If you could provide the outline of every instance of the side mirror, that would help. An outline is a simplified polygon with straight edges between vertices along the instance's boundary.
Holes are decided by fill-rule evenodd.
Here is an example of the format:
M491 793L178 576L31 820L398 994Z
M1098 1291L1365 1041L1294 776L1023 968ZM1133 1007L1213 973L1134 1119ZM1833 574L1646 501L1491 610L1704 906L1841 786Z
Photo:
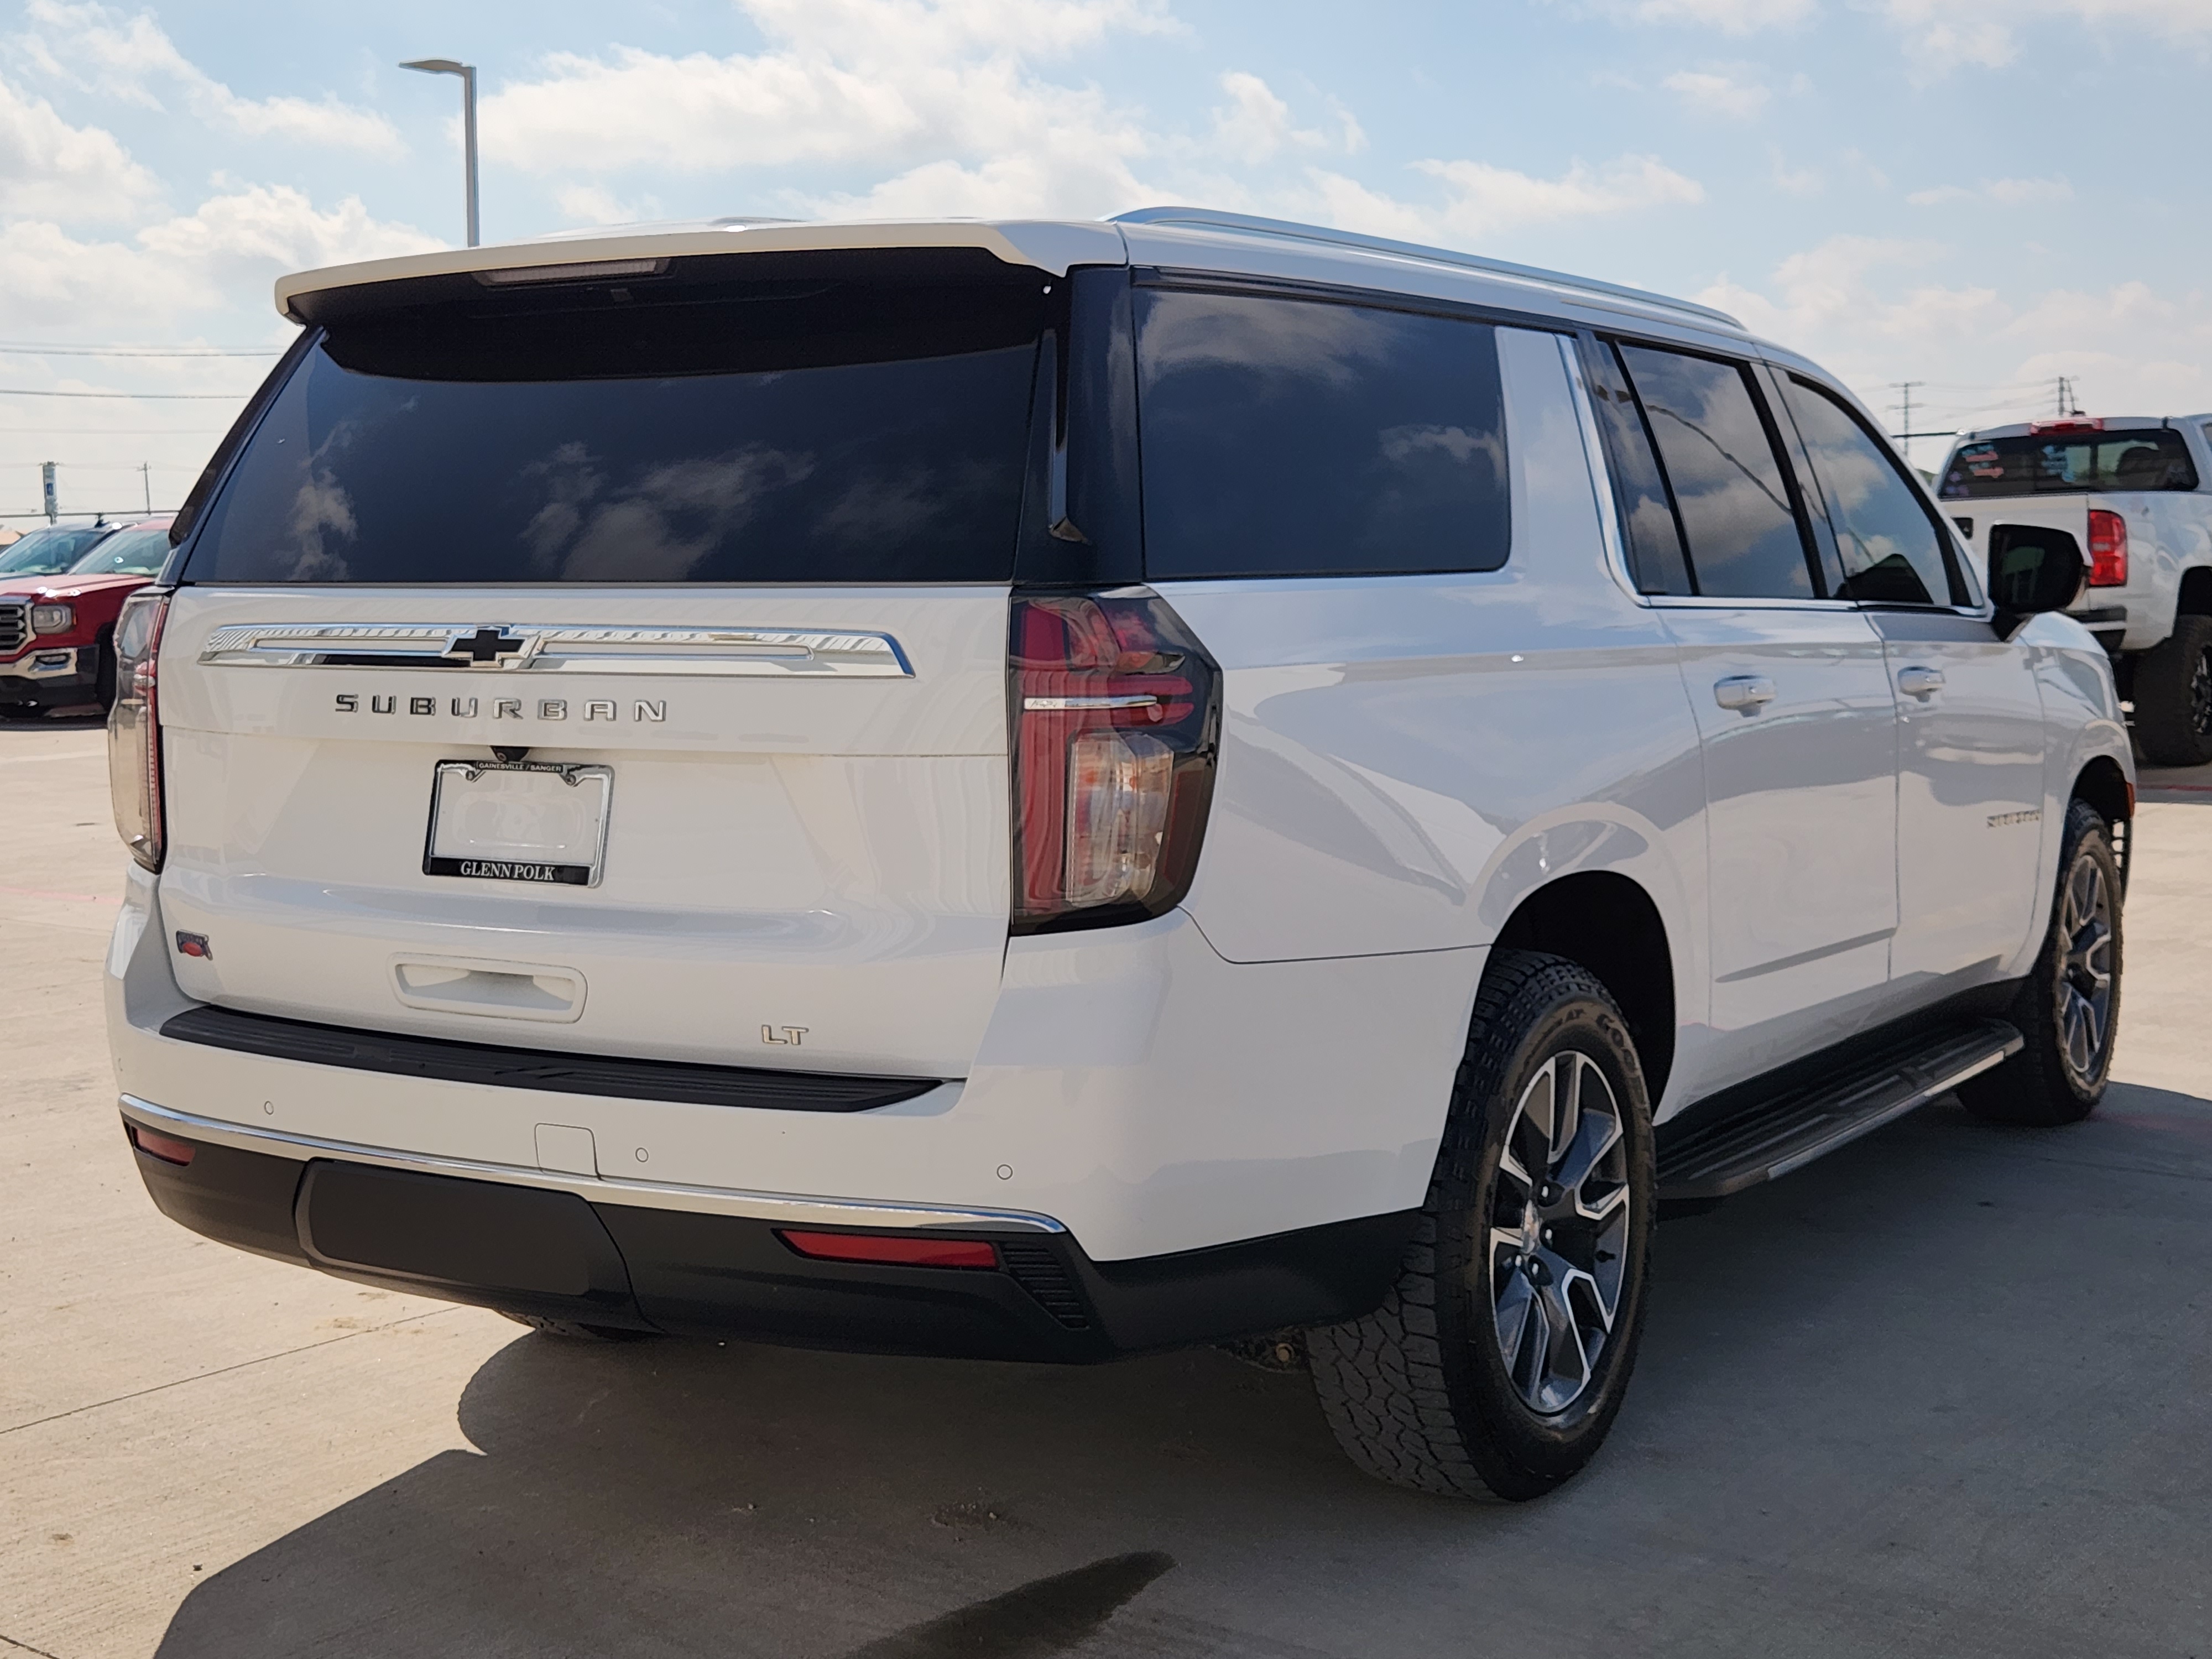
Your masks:
M1996 524L1989 531L1989 591L1996 611L1996 626L2001 638L2009 639L2030 616L2067 610L2075 603L2086 588L2090 569L2075 538L2067 532L2032 526Z

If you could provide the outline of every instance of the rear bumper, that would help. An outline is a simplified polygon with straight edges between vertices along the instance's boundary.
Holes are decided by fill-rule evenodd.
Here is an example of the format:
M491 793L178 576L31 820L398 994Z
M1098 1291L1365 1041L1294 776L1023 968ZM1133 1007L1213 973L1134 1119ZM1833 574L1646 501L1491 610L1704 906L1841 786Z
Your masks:
M501 1180L396 1167L388 1155L318 1156L290 1138L204 1124L126 1096L125 1116L192 1147L186 1165L138 1152L134 1157L154 1202L174 1221L213 1240L353 1279L526 1315L684 1335L730 1336L793 1345L956 1357L1075 1362L1352 1318L1377 1304L1395 1275L1416 1212L1375 1216L1174 1255L1098 1263L1042 1217L932 1216L930 1237L989 1240L1000 1257L997 1268L903 1267L810 1260L782 1243L775 1219L617 1202L601 1182L546 1185L534 1170ZM913 1232L880 1215L835 1222L847 1230Z
M967 1075L873 1110L795 1110L649 1091L647 1097L578 1092L547 1078L533 1087L502 1086L424 1068L373 1069L179 1041L163 1028L197 1005L180 992L155 882L132 865L107 963L108 1031L119 1090L252 1150L278 1134L295 1161L325 1156L577 1193L589 1202L772 1221L824 1210L854 1224L900 1228L914 1212L1052 1219L1097 1263L1153 1260L1414 1208L1425 1194L1484 953L1480 949L1325 961L1227 963L1182 912L1130 927L1010 941L990 1028ZM507 1032L487 1019L487 1041L538 1038L543 1026ZM407 1010L363 1023L404 1031Z

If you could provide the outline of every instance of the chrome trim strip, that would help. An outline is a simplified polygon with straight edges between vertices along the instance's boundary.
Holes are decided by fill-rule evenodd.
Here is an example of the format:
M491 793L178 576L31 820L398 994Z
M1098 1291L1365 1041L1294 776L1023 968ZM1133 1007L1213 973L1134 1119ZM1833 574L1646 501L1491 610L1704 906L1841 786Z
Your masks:
M525 1167L379 1148L272 1129L251 1128L160 1106L125 1092L118 1097L123 1115L149 1127L190 1131L193 1137L229 1148L304 1161L329 1155L379 1167L479 1179L574 1193L588 1200L689 1212L721 1214L809 1226L959 1230L1012 1234L1064 1233L1066 1228L1048 1216L1019 1211L951 1208L904 1203L776 1194L605 1177L586 1177Z
M520 647L494 660L471 660L463 643L486 629L475 623L228 623L213 630L198 657L202 665L236 666L447 667L469 670L607 674L830 678L913 678L913 668L893 635L872 631L738 627L514 625L488 630L520 641Z

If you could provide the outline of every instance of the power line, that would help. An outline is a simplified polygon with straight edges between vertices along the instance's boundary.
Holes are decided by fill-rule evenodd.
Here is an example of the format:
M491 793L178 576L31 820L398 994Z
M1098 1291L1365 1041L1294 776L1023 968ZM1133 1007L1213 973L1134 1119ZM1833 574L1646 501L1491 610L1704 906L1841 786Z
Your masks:
M192 437L220 434L223 428L68 428L46 426L21 427L0 426L0 434L39 435L88 435L107 437L136 436Z
M266 358L282 355L279 349L248 349L222 348L169 348L129 346L53 345L0 343L0 354L39 356L88 356L139 358L209 359Z
M143 518L174 513L176 508L144 510L136 506L122 507L71 508L61 514L60 517L72 520L89 516L96 520L106 519L127 524ZM42 510L27 513L0 513L0 520L15 519L47 519L47 514Z
M84 392L11 388L0 388L0 396L15 396L86 399L161 400L215 400L241 403L249 393L244 392L221 394L99 392Z

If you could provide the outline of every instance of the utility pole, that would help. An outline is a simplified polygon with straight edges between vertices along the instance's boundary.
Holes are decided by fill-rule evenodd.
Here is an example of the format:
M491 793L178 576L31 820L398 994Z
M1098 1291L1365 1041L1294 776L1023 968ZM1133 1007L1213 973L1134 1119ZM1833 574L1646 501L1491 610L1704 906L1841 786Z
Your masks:
M402 63L399 67L421 72L458 76L463 81L464 101L465 175L466 230L466 246L479 246L478 180L476 79L476 66L446 58L428 58Z
M43 494L43 508L50 525L57 521L58 518L56 481L57 465L50 460L41 464Z
M150 463L142 463L141 470L144 495L145 510L149 516L151 516L150 492Z
M2078 395L2069 376L2057 376L2055 414L2061 418L2081 415L2081 411L2078 405Z
M1930 437L1948 437L1955 435L1955 429L1915 430L1912 424L1912 390L1927 383L1908 381L1900 383L1892 383L1893 388L1899 392L1900 427L1893 435L1901 445L1903 455L1908 466L1912 465L1911 444L1914 439Z

